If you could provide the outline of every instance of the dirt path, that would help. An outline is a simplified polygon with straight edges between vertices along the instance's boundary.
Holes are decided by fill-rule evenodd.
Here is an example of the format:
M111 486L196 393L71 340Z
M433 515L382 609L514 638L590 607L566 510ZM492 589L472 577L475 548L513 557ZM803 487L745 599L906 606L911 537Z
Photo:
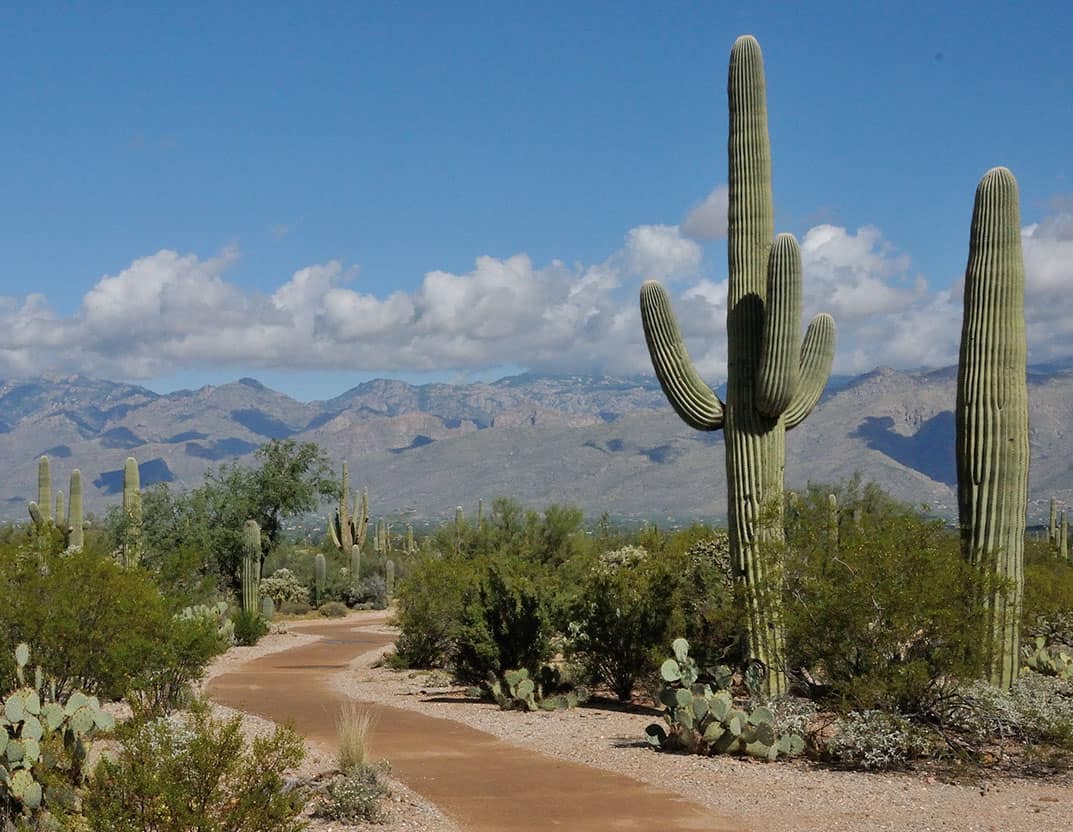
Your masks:
M469 832L545 832L549 827L561 830L632 830L740 832L746 825L716 814L677 795L617 774L523 750L460 723L379 704L369 704L377 717L371 743L373 755L391 762L393 776L435 804ZM332 676L345 672L355 657L388 644L393 638L359 629L375 620L349 621L301 626L302 632L320 635L321 640L250 661L236 671L219 676L208 685L208 696L222 704L283 723L289 722L307 739L334 744L336 716L346 697L333 689Z

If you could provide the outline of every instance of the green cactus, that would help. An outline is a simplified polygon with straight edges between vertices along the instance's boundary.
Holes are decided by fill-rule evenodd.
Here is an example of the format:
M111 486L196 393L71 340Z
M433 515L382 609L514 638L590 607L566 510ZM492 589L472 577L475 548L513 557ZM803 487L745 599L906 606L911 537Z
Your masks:
M142 518L140 492L140 476L137 462L132 456L125 460L123 479L123 511L126 522L125 539L121 552L123 565L133 569L141 560L141 524Z
M411 555L416 554L417 550L414 535L413 525L408 523L406 533L406 554Z
M55 512L54 514L56 527L62 530L66 530L67 522L64 494L62 490L58 490L55 495Z
M30 818L33 828L50 829L57 825L49 810L51 803L59 803L66 792L82 783L89 741L97 732L113 730L115 724L113 716L101 709L99 700L76 691L62 699L57 697L55 680L46 681L41 668L37 667L32 684L28 681L26 672L31 652L26 644L19 644L15 650L16 676L19 687L2 698L2 715L0 719L0 795L13 803L16 811Z
M959 518L963 554L972 563L1001 579L982 601L987 617L987 676L993 684L1007 689L1018 676L1021 608L1023 592L1023 540L1025 528L1029 455L1028 410L1024 308L1024 275L1017 182L1008 169L995 167L984 176L976 191L965 280L963 322L957 381L956 430Z
M1025 669L1029 669L1043 675L1055 676L1065 681L1073 680L1073 657L1056 647L1050 649L1044 637L1036 637L1032 646L1024 646L1023 653Z
M272 598L268 596L264 596L261 600L260 612L263 619L268 622L273 620L275 613L275 604Z
M828 494L828 515L827 519L828 529L828 539L832 550L837 550L839 543L839 510L837 498L835 494Z
M763 601L778 584L778 566L765 553L764 543L782 541L783 472L785 463L785 432L802 422L821 397L833 361L836 326L827 314L816 315L800 343L801 269L799 246L791 235L783 234L773 240L773 215L764 69L760 47L752 36L743 36L734 43L729 67L729 290L727 320L728 348L727 400L725 405L699 377L690 360L665 290L653 280L641 287L640 302L646 340L656 374L672 406L689 425L700 430L723 430L725 435L729 528L735 573L747 592L749 651L769 669L767 688L772 695L786 691L786 678L781 669L782 633L778 612Z
M395 564L393 560L388 559L385 564L385 576L386 596L389 601L394 597L395 591Z
M259 614L261 608L259 600L260 590L261 557L262 553L261 540L261 531L257 522L251 518L244 523L243 536L243 553L241 583L241 602L243 611L250 614Z
M1064 510L1061 515L1061 519L1059 531L1058 550L1060 559L1069 561L1069 523L1067 515Z
M318 608L323 600L326 580L326 563L325 556L321 553L317 553L314 559L314 582L313 607Z
M351 547L350 554L350 576L352 586L356 589L360 582L361 556L361 546L356 544Z
M778 733L773 713L766 707L757 706L748 711L746 702L738 702L728 689L734 676L726 667L714 668L705 672L709 681L704 681L695 663L688 653L689 645L685 639L679 638L671 645L675 654L661 665L661 676L665 683L658 698L665 708L664 717L670 730L657 723L648 726L645 732L647 741L656 748L679 749L702 754L723 753L741 753L770 761L776 760L779 755L790 756L804 752L804 741L799 735Z
M1057 516L1057 506L1056 499L1052 496L1049 502L1048 540L1053 545L1057 545L1058 541L1058 530L1056 522Z
M352 551L353 546L362 547L366 539L368 519L368 493L364 488L360 495L355 494L353 510L350 505L349 473L345 461L342 465L342 481L339 505L334 517L329 520L329 535L333 545L345 554Z
M41 511L44 522L47 523L51 522L50 512L52 507L52 501L50 467L48 456L41 456L38 462L38 496L37 503Z
M73 469L70 476L66 547L68 551L80 551L84 543L83 496L81 475L79 469Z

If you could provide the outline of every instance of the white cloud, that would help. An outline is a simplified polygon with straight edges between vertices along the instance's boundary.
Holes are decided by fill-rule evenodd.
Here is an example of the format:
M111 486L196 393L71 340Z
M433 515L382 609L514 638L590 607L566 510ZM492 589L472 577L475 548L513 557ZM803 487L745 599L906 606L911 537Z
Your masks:
M729 187L725 183L714 188L703 201L692 208L682 223L682 230L686 236L699 241L710 241L726 238L728 231Z
M262 293L243 290L226 278L239 253L229 249L210 259L164 250L136 260L116 274L102 277L86 292L76 313L61 317L42 295L0 298L0 375L24 375L55 369L126 378L149 378L199 366L379 371L465 371L505 365L560 371L651 372L637 310L637 288L641 279L667 280L684 336L700 372L715 385L725 377L727 284L724 267L711 276L702 272L703 249L676 226L644 225L628 231L620 248L598 264L569 266L558 260L538 266L524 253L505 258L479 257L468 272L430 271L414 289L381 296L362 288L357 269L334 260L304 267ZM877 366L939 366L956 362L961 320L961 288L932 291L908 258L872 226L853 230L826 224L808 230L802 240L806 319L821 310L835 314L839 335L836 372L862 372ZM1026 316L1032 360L1038 361L1073 355L1073 222L1073 212L1060 212L1022 230L1026 267Z

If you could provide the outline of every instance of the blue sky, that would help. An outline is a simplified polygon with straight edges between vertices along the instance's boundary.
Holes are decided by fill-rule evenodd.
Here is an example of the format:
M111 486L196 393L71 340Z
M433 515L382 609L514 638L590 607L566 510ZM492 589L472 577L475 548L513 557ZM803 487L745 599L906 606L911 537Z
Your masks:
M943 364L954 357L973 189L989 166L1011 167L1021 184L1032 358L1042 360L1073 354L1073 66L1068 59L1073 13L1063 2L904 4L543 3L251 4L118 5L74 3L0 12L0 66L5 84L0 216L5 231L0 310L0 376L79 371L171 389L252 375L299 398L327 397L378 374L418 380L492 377L514 369L648 371L636 310L636 288L646 276L669 281L695 359L715 383L723 369L726 255L719 231L719 186L726 182L726 63L735 36L756 34L765 54L778 228L802 239L808 310L832 308L840 327L839 370Z

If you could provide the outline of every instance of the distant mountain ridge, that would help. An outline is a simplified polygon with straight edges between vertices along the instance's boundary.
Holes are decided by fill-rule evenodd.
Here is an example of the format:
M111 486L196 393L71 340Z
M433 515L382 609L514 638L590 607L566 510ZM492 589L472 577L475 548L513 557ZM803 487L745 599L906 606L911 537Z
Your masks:
M9 518L24 519L26 502L36 496L36 458L45 453L53 459L53 488L65 490L69 469L79 466L86 484L86 509L102 513L115 499L116 479L127 456L138 458L144 486L167 481L179 487L197 486L209 467L233 459L244 460L266 440L284 438L318 442L335 461L349 460L354 484L368 484L375 514L449 515L454 507L505 494L537 508L552 502L577 503L591 516L720 519L726 511L722 435L693 432L672 413L655 379L525 374L490 383L413 385L384 378L362 383L326 401L299 402L248 377L223 385L158 394L140 386L79 376L51 376L0 383L0 459L9 475L0 483L0 513ZM861 376L836 378L814 414L788 435L787 486L847 478L857 471L907 501L927 503L947 517L956 513L953 443L955 368L908 372L879 368ZM1073 418L1073 369L1067 366L1033 367L1029 374L1032 457L1030 517L1038 519L1052 494L1073 506L1073 462L1068 441Z

